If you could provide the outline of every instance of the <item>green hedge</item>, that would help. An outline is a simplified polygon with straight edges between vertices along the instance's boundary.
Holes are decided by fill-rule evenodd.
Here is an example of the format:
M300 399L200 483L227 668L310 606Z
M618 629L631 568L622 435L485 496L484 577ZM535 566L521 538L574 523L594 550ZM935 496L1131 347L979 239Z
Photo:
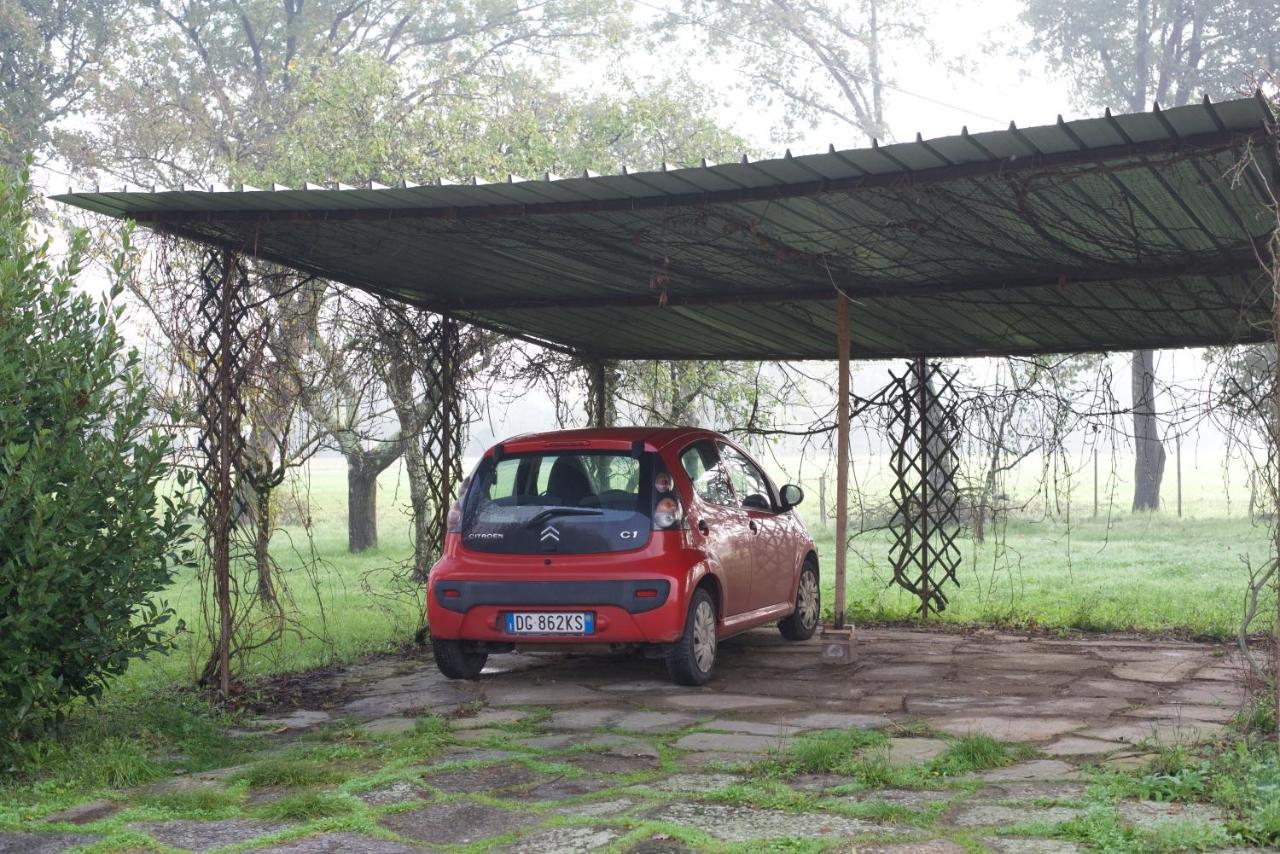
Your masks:
M147 427L147 395L137 353L127 348L118 330L122 284L133 271L127 233L110 265L112 288L97 300L74 287L85 257L87 235L74 233L65 257L55 264L47 246L32 240L32 196L27 177L0 171L0 743L59 719L77 698L97 699L111 677L123 673L132 659L167 649L172 611L152 597L170 581L185 554L187 508L157 488L170 475L168 439Z

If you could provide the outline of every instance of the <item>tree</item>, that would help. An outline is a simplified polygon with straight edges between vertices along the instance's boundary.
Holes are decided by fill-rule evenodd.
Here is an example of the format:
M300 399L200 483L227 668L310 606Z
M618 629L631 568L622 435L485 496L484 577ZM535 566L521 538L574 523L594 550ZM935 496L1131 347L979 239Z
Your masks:
M33 245L29 232L33 204L28 183L0 168L0 363L0 520L0 706L0 743L7 743L17 729L30 729L60 714L78 698L97 699L110 679L124 672L132 660L168 648L170 609L155 598L186 560L181 552L189 509L163 486L171 473L167 438L146 427L149 403L137 353L127 350L117 327L123 282L134 272L127 233L111 265L113 288L97 302L76 289L88 238L76 232L64 261L55 267L47 258L48 245Z
M886 56L893 44L923 40L917 4L906 0L858 0L849 4L829 0L686 0L685 7L703 39L719 53L737 53L739 67L746 73L743 83L754 100L771 103L781 98L785 112L784 131L789 137L795 122L833 121L847 126L870 140L891 138L885 118L885 89L889 80Z
M1244 87L1260 70L1273 71L1280 66L1280 2L1269 0L1027 0L1022 18L1033 32L1031 48L1044 54L1053 69L1066 73L1073 80L1077 101L1092 109L1116 104L1131 112L1142 112L1154 101L1170 107L1186 104L1198 93L1221 98ZM1134 511L1158 509L1165 457L1157 415L1154 353L1138 350L1132 357L1132 411L1135 448Z
M42 150L50 141L55 123L80 109L112 55L122 4L113 0L0 0L0 164L14 170L21 165L24 155Z
M474 91L501 51L507 64L522 50L544 52L557 43L590 39L609 26L608 4L598 0L516 6L480 0L423 4L401 0L374 2L174 2L152 0L131 41L132 49L95 91L92 106L98 123L64 151L79 166L97 168L136 184L194 184L273 179L299 184L327 173L347 182L394 181L442 160L432 177L451 177L458 153L475 150L459 132L470 129L459 113L475 117ZM377 412L366 397L368 375L353 377L343 361L345 346L326 347L313 322L308 356L330 367L326 389L298 385L314 416L349 461L350 547L355 552L376 545L376 476L400 457L401 440L379 441L370 420ZM304 311L293 319L319 321L319 311ZM302 308L295 300L278 305L282 310ZM296 366L292 376L315 375ZM413 69L403 78L395 69Z
M420 99L400 70L379 59L353 55L308 75L290 96L287 112L299 117L275 138L269 164L239 176L255 185L296 184L306 180L340 183L393 183L404 176L416 182L469 179L504 180L508 175L579 174L587 170L614 171L624 162L635 168L657 168L661 163L690 164L704 156L726 159L745 148L743 140L718 128L705 114L710 110L699 89L685 87L682 101L660 93L634 94L626 99L576 97L557 92L549 80L528 72L472 82L454 95ZM405 454L412 506L425 513L426 460L418 453L417 434L436 403L416 374L421 362L412 340L421 333L420 318L406 316L380 303L339 298L331 288L321 302L330 308L310 316L312 359L300 361L307 410L328 431L348 462L349 547L353 552L376 545L376 476ZM499 346L498 336L473 330L467 336L464 385L474 385L494 361L487 356ZM387 400L399 428L378 435L370 428L378 419L372 403ZM416 541L427 547L426 519L415 518ZM693 385L696 395L710 388L705 382ZM419 553L414 560L422 565L429 556ZM715 366L702 370L709 381Z
M584 44L618 25L609 0L567 0L555 3L505 3L494 0L442 0L427 4L412 0L237 0L149 0L134 18L129 47L96 90L89 106L95 120L93 128L82 133L78 166L95 167L134 183L172 186L230 180L275 162L275 141L300 118L294 93L315 75L327 73L352 56L376 61L409 73L410 96L403 105L406 111L465 90L499 66L515 69L526 56L543 62L571 44Z

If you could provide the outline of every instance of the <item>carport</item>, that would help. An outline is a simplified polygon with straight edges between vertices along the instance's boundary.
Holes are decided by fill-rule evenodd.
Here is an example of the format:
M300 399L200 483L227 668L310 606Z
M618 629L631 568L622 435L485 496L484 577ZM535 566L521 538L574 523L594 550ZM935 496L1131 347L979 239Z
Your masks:
M432 362L446 400L453 399L457 323L473 324L573 355L591 364L597 413L605 413L607 361L625 359L830 360L839 361L836 542L846 543L850 359L921 358L1166 348L1273 341L1277 258L1275 198L1280 179L1275 118L1261 94L1253 98L1025 128L957 136L770 160L611 175L426 186L328 186L67 193L56 200L207 246L201 312L207 325L202 414L210 553L223 600L239 431L238 380L245 321L243 257L255 257L436 312ZM430 428L442 478L433 487L445 507L459 475L460 425L456 406L445 405ZM836 621L843 622L845 553L835 558Z

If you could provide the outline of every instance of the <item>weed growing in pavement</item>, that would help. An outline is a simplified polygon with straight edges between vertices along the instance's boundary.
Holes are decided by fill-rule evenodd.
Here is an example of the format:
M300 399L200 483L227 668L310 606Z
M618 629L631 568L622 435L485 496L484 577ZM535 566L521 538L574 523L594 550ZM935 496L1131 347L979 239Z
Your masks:
M141 805L178 817L211 818L229 815L239 810L243 792L219 787L200 787L192 789L160 792L146 796L140 800Z
M943 776L950 776L1007 766L1030 755L1031 751L1023 746L1008 745L986 734L972 734L952 740L946 750L928 763L929 769Z
M351 800L343 796L324 792L306 791L288 795L257 809L258 814L265 818L289 821L298 821L350 814L355 808Z
M798 737L792 744L789 751L781 761L791 773L847 773L858 761L858 754L866 748L884 744L887 737L875 731L852 728L850 729L825 731Z
M263 760L248 768L232 779L245 781L251 788L261 788L273 786L289 787L339 783L347 777L341 770L324 761L306 758L272 758Z

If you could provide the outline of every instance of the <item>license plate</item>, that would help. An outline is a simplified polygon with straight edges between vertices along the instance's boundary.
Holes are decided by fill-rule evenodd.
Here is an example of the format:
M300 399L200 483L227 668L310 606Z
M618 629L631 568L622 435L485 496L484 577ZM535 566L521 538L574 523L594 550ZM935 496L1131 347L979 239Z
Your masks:
M594 614L590 612L509 612L505 614L506 630L508 634L554 635L588 635L594 633Z

